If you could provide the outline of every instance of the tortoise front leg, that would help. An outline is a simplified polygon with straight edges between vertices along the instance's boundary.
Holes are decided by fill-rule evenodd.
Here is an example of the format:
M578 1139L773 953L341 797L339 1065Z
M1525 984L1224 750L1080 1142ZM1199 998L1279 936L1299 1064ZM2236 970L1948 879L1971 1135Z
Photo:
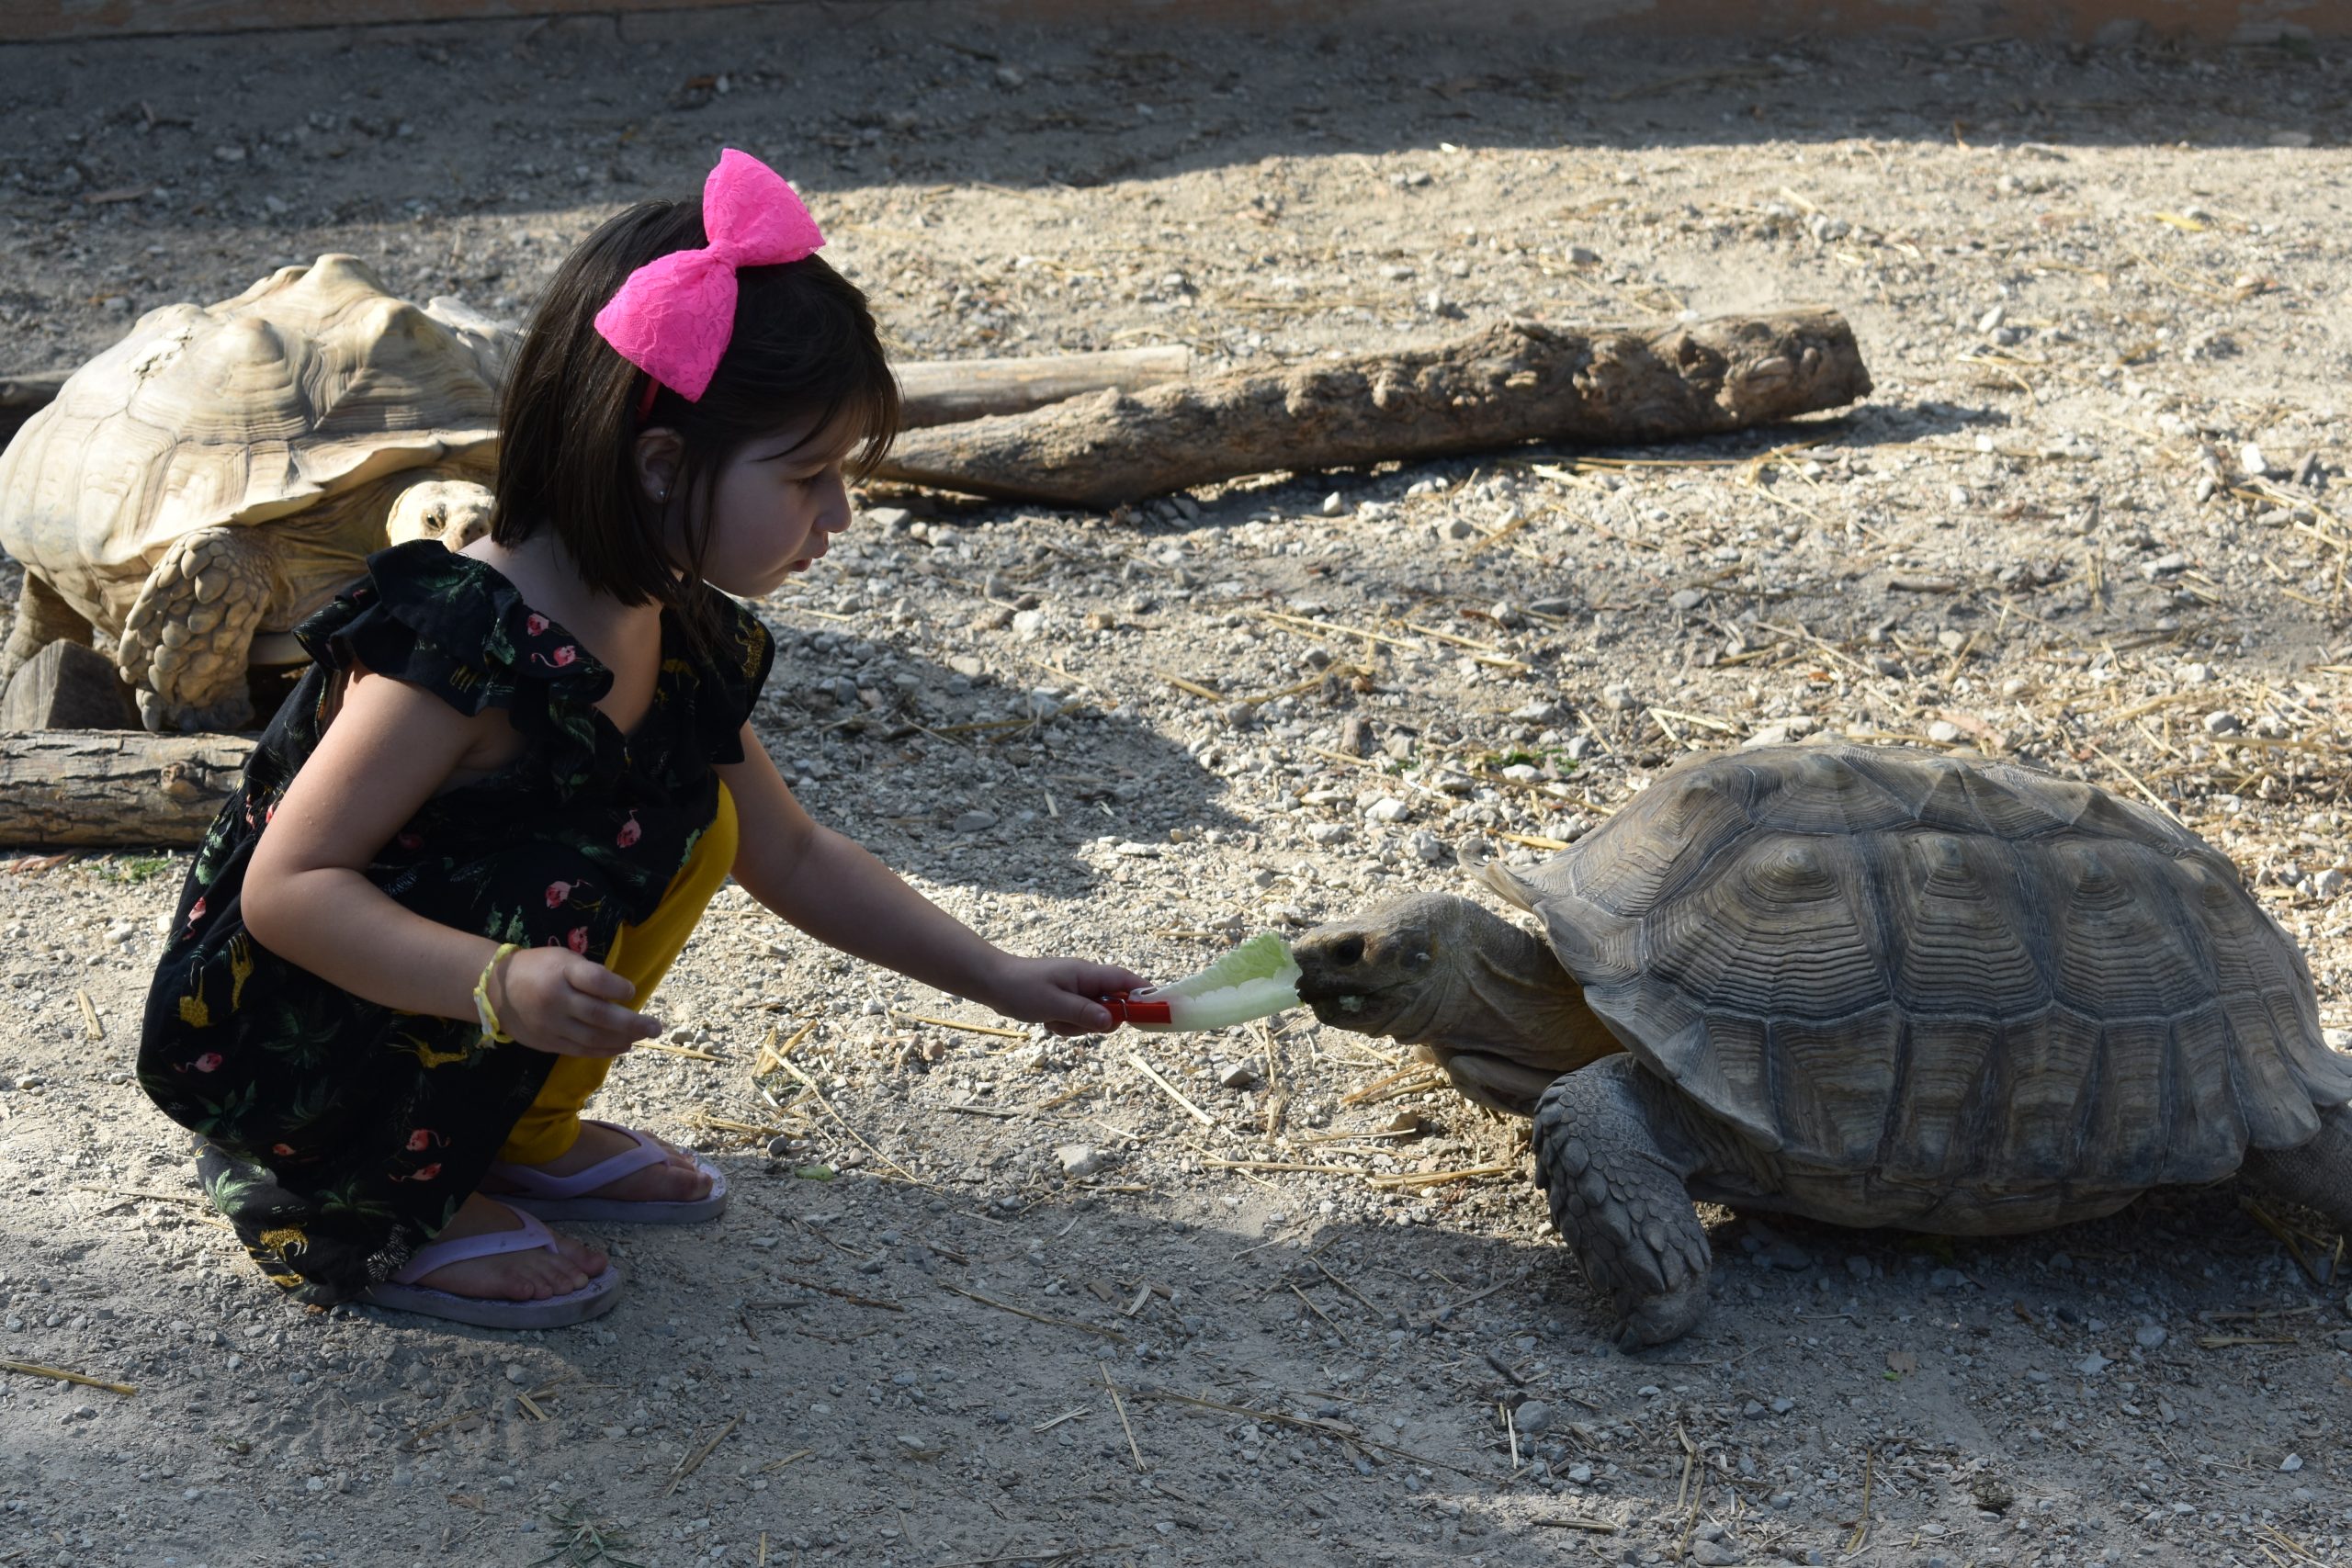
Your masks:
M0 647L0 682L13 675L52 641L68 640L89 646L94 636L92 624L29 569L24 574L19 600L5 647Z
M1687 1152L1696 1142L1680 1130L1688 1116L1678 1098L1628 1056L1603 1059L1559 1078L1544 1092L1535 1112L1532 1138L1539 1183L1546 1192L1555 1226L1572 1248L1589 1283L1611 1297L1621 1314L1618 1341L1628 1346L1659 1344L1677 1338L1698 1322L1707 1306L1711 1249L1685 1184L1700 1162Z
M254 719L246 678L250 644L266 611L283 596L272 552L249 527L222 526L195 530L175 543L153 569L129 614L118 649L118 667L136 689L146 728L156 732L237 729Z

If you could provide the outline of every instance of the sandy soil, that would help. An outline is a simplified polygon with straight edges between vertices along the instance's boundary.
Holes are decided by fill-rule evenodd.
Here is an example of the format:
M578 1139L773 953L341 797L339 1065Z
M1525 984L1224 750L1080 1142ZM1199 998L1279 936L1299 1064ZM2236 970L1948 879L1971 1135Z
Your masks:
M282 261L355 251L401 291L518 312L562 250L621 202L693 187L721 143L753 149L794 175L907 352L927 357L1183 341L1214 366L1436 338L1501 312L1592 321L1822 300L1850 313L1880 387L1852 416L1664 452L1516 454L1386 471L1274 477L1098 518L889 494L817 577L765 606L784 647L762 723L811 806L1000 941L1188 971L1243 930L1310 921L1576 837L1683 750L1819 730L1996 750L2164 804L2234 856L2309 954L2333 1037L2352 1024L2346 807L2351 58L2306 51L2058 52L2001 44L1626 49L1551 38L1007 32L936 5L834 20L820 8L0 51L0 368L69 367L157 303L230 295ZM2312 1276L2228 1187L2154 1196L2108 1221L2015 1241L1951 1241L1712 1215L1717 1300L1683 1343L1626 1356L1524 1182L1522 1132L1431 1088L1399 1052L1290 1016L1224 1037L1041 1041L812 947L730 889L661 998L672 1035L623 1063L605 1110L713 1152L740 1194L716 1226L605 1234L630 1276L628 1301L592 1328L520 1337L278 1303L195 1197L187 1144L128 1084L134 1021L184 855L26 856L0 877L10 1017L0 1032L0 1355L137 1389L0 1374L0 1563L977 1563L2352 1562L2352 1318L2319 1220L2280 1210Z

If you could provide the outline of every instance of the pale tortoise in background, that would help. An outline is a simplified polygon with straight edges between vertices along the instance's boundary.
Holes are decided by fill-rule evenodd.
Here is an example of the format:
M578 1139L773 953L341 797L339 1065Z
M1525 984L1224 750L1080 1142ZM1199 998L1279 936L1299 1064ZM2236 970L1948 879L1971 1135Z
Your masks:
M1545 863L1488 879L1544 925L1541 939L1457 897L1427 894L1308 932L1295 947L1302 995L1325 1023L1423 1045L1470 1099L1532 1119L1537 1180L1589 1281L1614 1300L1625 1343L1659 1343L1686 1332L1705 1310L1710 1249L1693 1199L1843 1224L1964 1235L2010 1234L2100 1217L2159 1185L2206 1183L2241 1170L2352 1231L2352 1062L2325 1046L2304 960L2222 855L2175 823L2094 787L2009 764L1899 750L1823 745L1758 749L1695 760L1663 774L1600 829Z
M252 719L245 673L255 637L271 643L260 663L299 661L289 630L360 572L366 555L407 537L441 536L454 547L484 526L497 447L496 400L513 332L451 299L418 307L394 297L356 257L329 254L311 265L284 267L232 299L208 307L175 303L146 313L121 341L74 373L0 455L0 545L27 568L23 595L0 664L3 680L56 638L90 641L94 627L116 641L116 662L151 729L234 728Z

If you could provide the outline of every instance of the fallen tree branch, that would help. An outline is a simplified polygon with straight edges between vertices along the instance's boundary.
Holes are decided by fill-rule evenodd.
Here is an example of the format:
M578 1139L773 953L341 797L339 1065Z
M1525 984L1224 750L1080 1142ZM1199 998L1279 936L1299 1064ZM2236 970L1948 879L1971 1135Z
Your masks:
M1159 383L1183 380L1190 373L1192 350L1180 344L1045 356L902 362L893 367L902 389L902 430L912 430L985 417L1013 414L1080 396L1112 389L1133 391Z
M1566 331L1520 320L1436 347L1310 362L1272 372L1240 372L1132 393L1099 392L1023 413L910 432L899 441L878 477L999 498L1100 507L1246 474L1436 457L1543 441L1618 444L1683 439L1772 423L1848 403L1871 389L1849 326L1832 310L1799 310L1750 318L1718 318L1651 330Z
M196 845L240 780L253 743L249 738L228 735L166 736L119 730L46 730L0 734L0 844L44 847L176 847Z

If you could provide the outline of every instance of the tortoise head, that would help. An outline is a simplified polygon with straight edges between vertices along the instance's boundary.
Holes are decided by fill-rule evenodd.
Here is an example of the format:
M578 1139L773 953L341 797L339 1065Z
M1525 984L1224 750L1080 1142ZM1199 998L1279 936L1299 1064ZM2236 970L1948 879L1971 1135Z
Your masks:
M1349 919L1333 919L1291 942L1291 957L1298 965L1298 997L1328 1025L1414 1043L1423 1038L1423 1028L1438 1017L1456 987L1456 969L1466 946L1462 912L1478 912L1468 901L1441 894L1418 894Z
M1432 1048L1442 1061L1449 1053L1468 1053L1556 1076L1623 1048L1583 1000L1581 989L1544 941L1458 896L1423 894L1309 931L1291 945L1301 972L1297 993L1325 1024Z

